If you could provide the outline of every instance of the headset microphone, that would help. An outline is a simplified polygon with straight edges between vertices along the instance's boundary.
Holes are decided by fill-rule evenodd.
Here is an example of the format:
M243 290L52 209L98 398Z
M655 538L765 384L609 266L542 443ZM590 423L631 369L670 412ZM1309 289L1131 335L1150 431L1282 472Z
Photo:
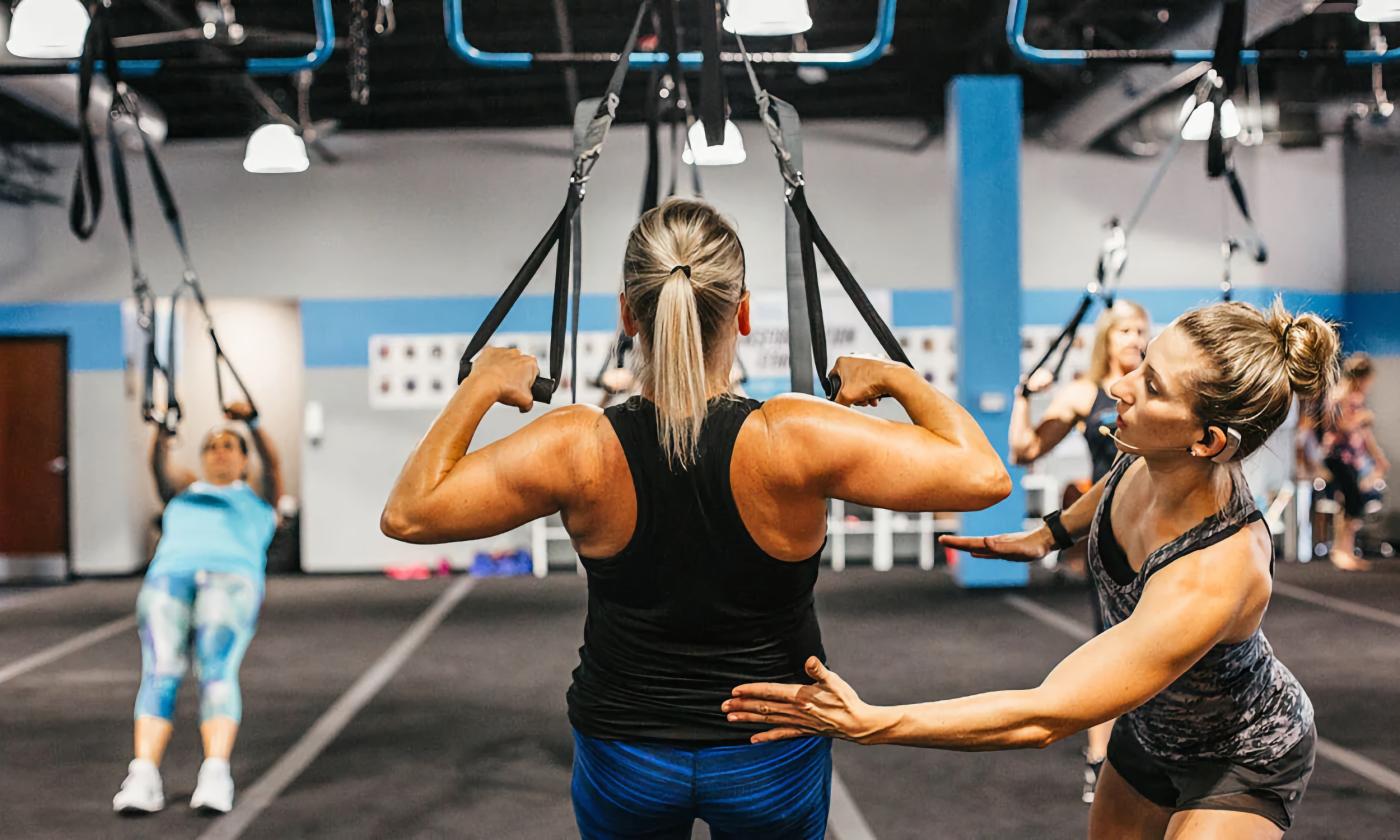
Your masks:
M1190 447L1162 447L1158 448L1138 447L1124 442L1107 425L1099 425L1098 430L1100 435L1111 439L1118 446L1131 454L1139 454L1157 452L1190 452ZM1226 446L1210 460L1214 462L1223 464L1229 462L1238 450L1242 442L1239 433L1231 428L1223 427L1227 438Z

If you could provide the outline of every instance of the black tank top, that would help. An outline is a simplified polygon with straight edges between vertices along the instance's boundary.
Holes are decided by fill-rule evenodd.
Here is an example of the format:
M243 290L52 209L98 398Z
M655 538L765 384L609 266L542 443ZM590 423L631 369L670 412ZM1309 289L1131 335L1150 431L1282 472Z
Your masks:
M604 411L627 457L637 502L636 530L624 550L611 558L581 558L588 577L588 610L580 656L568 694L569 718L575 730L588 737L696 745L742 744L757 727L730 724L719 707L736 685L748 682L810 682L802 669L808 656L825 657L812 599L820 552L801 562L782 562L759 549L741 521L730 486L730 465L735 440L746 417L762 404L727 396L712 400L699 436L697 462L688 469L671 469L658 440L656 408L644 398L635 397Z
M1091 478L1095 484L1111 469L1118 454L1116 446L1112 439L1101 434L1099 430L1100 426L1108 426L1111 430L1117 422L1116 401L1100 386L1097 391L1094 402L1088 414L1084 419L1084 432L1091 459Z

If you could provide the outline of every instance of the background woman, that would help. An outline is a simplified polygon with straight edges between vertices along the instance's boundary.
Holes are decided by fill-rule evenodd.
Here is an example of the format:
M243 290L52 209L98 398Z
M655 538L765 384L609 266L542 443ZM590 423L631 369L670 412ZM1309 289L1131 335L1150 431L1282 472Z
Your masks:
M204 757L190 806L220 813L232 809L234 790L229 761L241 720L242 704L237 672L254 632L263 593L267 550L276 528L275 504L281 493L279 462L272 445L246 403L235 403L227 409L228 418L245 423L263 468L256 493L247 483L249 448L247 438L230 426L217 427L206 435L201 446L202 479L169 464L169 432L158 426L152 445L151 461L159 495L165 504L160 541L138 597L137 606L142 653L142 679L135 706L134 758L112 806L119 812L154 812L163 809L165 800L159 766L171 737L178 689L193 655L201 695L200 716Z
M1127 300L1118 300L1098 318L1088 374L1064 384L1055 394L1038 423L1031 424L1029 395L1043 390L1053 382L1050 370L1037 370L1017 392L1010 423L1010 451L1014 464L1030 465L1054 449L1073 429L1080 429L1089 450L1091 483L1096 483L1108 473L1118 453L1112 440L1099 434L1099 426L1114 426L1117 419L1117 403L1108 393L1115 383L1140 365L1149 336L1150 318L1144 307ZM1081 800L1091 804L1112 728L1111 720L1088 729ZM1090 582L1089 592L1095 633L1105 630L1098 596ZM1065 508L1079 497L1079 490L1066 493Z

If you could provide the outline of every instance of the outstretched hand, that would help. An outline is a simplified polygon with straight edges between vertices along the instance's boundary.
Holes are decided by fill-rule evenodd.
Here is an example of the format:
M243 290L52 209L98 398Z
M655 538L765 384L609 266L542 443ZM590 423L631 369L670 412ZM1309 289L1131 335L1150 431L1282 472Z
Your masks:
M967 552L974 557L992 559L1002 559L1015 562L1034 562L1046 556L1053 548L1053 537L1045 526L1035 530L990 536L959 536L945 535L939 537L939 543L946 547Z
M881 731L884 725L885 710L863 702L853 688L834 672L826 668L816 656L807 659L805 670L816 683L809 685L774 683L757 683L741 685L733 689L733 697L721 706L730 722L769 724L774 727L750 737L753 744L813 735L841 738L864 743Z

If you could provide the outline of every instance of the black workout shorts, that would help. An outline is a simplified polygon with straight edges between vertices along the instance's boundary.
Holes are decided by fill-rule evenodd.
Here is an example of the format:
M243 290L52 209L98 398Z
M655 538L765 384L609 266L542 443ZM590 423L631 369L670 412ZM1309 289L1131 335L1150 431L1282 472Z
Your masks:
M1121 720L1113 729L1107 753L1108 761L1119 775L1139 794L1162 807L1177 810L1209 809L1246 812L1265 817L1285 831L1291 827L1294 812L1306 789L1315 762L1316 728L1312 729L1292 748L1278 759L1262 767L1252 767L1223 760L1204 760L1186 763L1168 763L1149 754Z

